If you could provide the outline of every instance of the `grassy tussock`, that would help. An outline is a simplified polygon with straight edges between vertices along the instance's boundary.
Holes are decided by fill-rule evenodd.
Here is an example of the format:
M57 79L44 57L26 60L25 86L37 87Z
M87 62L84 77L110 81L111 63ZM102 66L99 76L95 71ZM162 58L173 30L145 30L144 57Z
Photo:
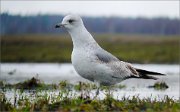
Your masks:
M149 86L149 88L153 88L157 90L167 90L165 89L169 88L167 84L164 82L156 82L153 86Z

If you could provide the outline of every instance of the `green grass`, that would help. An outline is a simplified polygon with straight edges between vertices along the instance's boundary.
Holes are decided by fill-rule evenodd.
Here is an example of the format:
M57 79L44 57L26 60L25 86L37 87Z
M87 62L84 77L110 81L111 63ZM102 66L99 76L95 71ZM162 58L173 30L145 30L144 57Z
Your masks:
M52 89L53 88L46 89L51 86L46 84L45 84L35 78L16 84L10 86L14 89L14 98L13 102L10 102L10 101L5 95L6 88L2 89L2 87L6 87L7 84L4 84L2 81L0 86L2 90L0 93L0 111L12 111L16 112L23 111L62 111L64 112L69 111L73 111L77 112L82 111L104 111L112 111L133 112L179 112L180 110L180 105L179 101L173 99L167 96L160 100L149 98L144 98L142 99L137 96L133 96L132 98L128 97L124 97L120 100L114 99L112 95L113 94L105 93L105 98L101 100L97 98L94 99L90 98L89 94L88 94L90 90L98 88L95 85L87 83L82 83L82 82L78 84L73 86L66 81L62 81L58 84L53 86L57 87ZM82 94L80 95L71 93L72 89L69 89L70 85L76 90L82 93L82 91L87 94ZM50 92L54 90L58 90L58 94L48 94L48 92ZM29 95L24 94L28 88L30 93L33 88L33 92ZM105 90L108 88L102 87L101 89ZM41 91L45 89L48 91ZM125 86L120 86L120 88L124 87ZM28 86L25 89L24 86ZM17 87L21 87L18 90ZM28 84L31 83L31 85ZM119 88L119 86L116 87Z
M127 98L125 97L121 100L117 100L107 95L105 99L101 100L92 100L88 98L84 98L76 97L77 98L62 97L62 94L65 95L68 93L60 93L59 95L55 96L56 95L51 96L51 97L46 94L42 95L37 95L37 93L35 93L35 97L36 96L34 100L30 99L27 96L16 98L17 104L14 105L10 103L7 99L4 94L1 93L0 96L1 111L12 111L16 112L23 111L62 111L62 112L71 111L75 112L84 111L92 112L99 111L111 111L132 112L179 112L180 110L180 103L177 101L172 100L172 99L167 96L162 99L162 101L155 100L153 101L149 98L140 99L138 96L133 96L133 98Z
M139 63L179 63L179 42L180 40L178 36L171 36L149 35L139 35L117 34L94 34L96 40L97 40L101 47L105 49L122 60L130 62ZM1 36L1 61L4 62L70 62L71 55L72 49L72 42L70 36L67 34L62 35L58 34L57 35L47 34L49 35L41 34L28 34L26 35L9 35Z

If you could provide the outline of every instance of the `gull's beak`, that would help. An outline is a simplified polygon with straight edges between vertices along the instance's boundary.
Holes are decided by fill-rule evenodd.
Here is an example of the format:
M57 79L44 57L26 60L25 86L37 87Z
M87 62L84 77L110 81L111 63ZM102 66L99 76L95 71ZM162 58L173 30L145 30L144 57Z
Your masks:
M55 24L55 28L59 28L64 27L64 24L61 23L56 25Z

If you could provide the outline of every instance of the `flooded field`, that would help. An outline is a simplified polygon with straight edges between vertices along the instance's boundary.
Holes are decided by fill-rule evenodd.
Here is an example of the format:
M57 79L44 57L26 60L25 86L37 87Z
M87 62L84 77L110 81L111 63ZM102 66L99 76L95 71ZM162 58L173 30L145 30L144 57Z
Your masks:
M119 99L120 99L125 96L127 97L131 97L132 96L137 95L141 98L145 98L149 97L154 98L158 98L160 99L166 97L164 96L168 96L171 98L178 100L179 98L179 65L175 65L155 64L133 64L135 67L153 71L155 71L166 74L168 75L164 76L159 76L159 80L155 80L133 79L129 79L122 82L116 85L125 85L125 88L121 89L115 89L111 90L114 98ZM6 81L4 82L13 84L24 81L33 77L37 77L45 83L48 84L56 84L60 82L65 80L69 83L73 84L77 84L79 81L89 83L93 83L79 76L75 71L72 65L68 63L59 64L57 63L22 63L24 64L16 63L1 63L1 73L0 77L1 81ZM152 88L148 88L148 86L152 86L152 85L157 82L165 82L169 87L168 89L164 90L156 90ZM104 91L101 91L99 97L102 100L105 96ZM13 91L9 91L5 93L10 97L14 95ZM93 97L95 93L94 89L91 93L92 98ZM53 94L58 92L58 90L53 92Z

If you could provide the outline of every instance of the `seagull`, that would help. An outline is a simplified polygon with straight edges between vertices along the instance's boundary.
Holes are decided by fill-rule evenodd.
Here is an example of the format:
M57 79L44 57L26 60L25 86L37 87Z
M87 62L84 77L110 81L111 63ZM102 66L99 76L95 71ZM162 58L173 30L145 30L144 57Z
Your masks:
M80 16L73 14L69 14L63 18L62 22L55 25L55 28L60 28L62 27L66 29L70 35L72 39L73 45L73 50L71 56L72 65L73 65L77 73L82 77L89 80L94 82L98 87L97 92L96 90L96 95L99 94L99 89L100 85L107 86L115 85L115 84L119 83L124 80L132 78L143 79L152 79L157 80L158 78L148 75L163 75L165 74L145 70L136 68L134 67L129 63L120 60L99 46L97 42L94 40L93 36L89 33L85 27L83 22Z

